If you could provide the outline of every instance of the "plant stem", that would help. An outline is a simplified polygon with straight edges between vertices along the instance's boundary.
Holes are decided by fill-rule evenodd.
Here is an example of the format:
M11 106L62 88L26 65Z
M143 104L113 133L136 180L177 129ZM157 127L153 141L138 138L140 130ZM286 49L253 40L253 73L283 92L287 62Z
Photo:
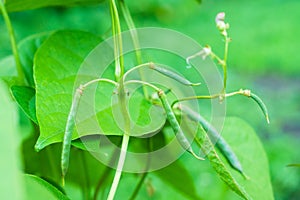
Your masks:
M129 140L129 135L125 134L123 136L122 142L121 151L117 167L116 171L111 188L108 196L107 200L113 200L119 183L123 168L126 156Z
M126 101L126 93L124 87L124 80L123 78L119 81L118 96L119 102L122 115L123 115L124 123L124 132L122 141L121 150L118 162L116 171L111 188L107 199L109 200L113 200L119 183L125 161L128 145L130 137L129 135L130 129L130 118L129 114L127 110Z
M120 180L125 160L130 136L129 137L130 125L130 118L126 108L126 96L124 86L124 81L123 77L124 73L124 62L123 55L121 29L118 11L116 5L115 0L110 0L110 6L112 21L112 31L114 41L115 65L115 77L117 82L119 83L118 94L119 101L124 120L125 125L124 127L124 131L119 159L116 171L111 188L108 195L108 200L113 200Z
M132 17L128 8L124 1L125 0L120 0L120 7L122 11L124 18L128 27L132 38L133 44L135 48L135 52L138 65L142 63L142 59L139 42L138 37L138 36L135 25L133 21Z
M179 102L190 100L201 99L213 99L220 98L218 99L223 100L223 98L230 97L236 95L241 95L249 97L250 95L250 91L248 90L239 89L241 90L225 94L222 93L218 94L202 96L194 96L186 97L179 99L175 100L172 104L172 106Z
M125 20L131 35L131 36L135 50L135 52L137 63L138 65L142 64L142 57L141 53L140 48L138 37L138 32L137 34L136 28L129 10L124 0L120 0L120 6ZM149 97L147 89L144 85L143 87L143 91L145 98L147 98ZM145 80L145 76L142 70L139 70L139 74L141 78L141 80Z
M78 152L81 157L82 165L82 167L85 179L84 178L85 182L83 192L83 197L88 200L89 198L90 200L90 187L91 189L90 185L89 174L88 167L87 165L84 151L79 150Z
M148 173L146 172L144 173L143 173L140 180L133 193L131 197L130 196L130 200L134 200L135 199L145 180L145 178L146 178Z
M134 71L143 67L149 66L149 68L152 64L153 65L155 64L151 62L146 63L140 64L132 68L127 71L126 72L123 76L124 81L128 75L129 74Z
M111 158L110 157L110 161L109 164L103 172L98 182L95 190L93 199L96 200L97 200L97 197L100 189L102 185L110 174L112 170L112 168L108 167L109 166L110 166L114 165L116 156L117 156L117 151L118 153L117 149L115 149Z
M143 173L139 182L130 198L130 200L134 200L135 199L143 184L147 176L149 167L151 162L151 158L150 155L152 154L147 154L149 155L147 161L145 172ZM153 143L152 138L148 138L148 148L149 152L152 152L153 150Z
M160 89L154 85L150 83L139 80L129 80L131 81L126 81L125 85L130 84L137 84L138 83L149 87L153 89L157 92L161 90Z
M112 23L112 31L114 43L114 47L115 65L115 75L116 81L119 81L123 75L124 73L124 61L122 53L123 52L122 47L122 42L121 29L118 11L115 1L116 0L110 0L110 7Z
M2 1L3 0L0 0L0 9L2 13L7 29L9 34L11 46L13 53L15 61L17 71L18 75L19 80L20 78L21 83L26 83L25 75L23 70L21 64L20 60L17 46L14 31L11 22L4 4Z
M225 41L224 56L223 62L224 78L223 76L224 80L224 84L223 93L224 94L226 93L227 79L227 62L228 52L229 42L230 40L227 35L223 37L225 37Z

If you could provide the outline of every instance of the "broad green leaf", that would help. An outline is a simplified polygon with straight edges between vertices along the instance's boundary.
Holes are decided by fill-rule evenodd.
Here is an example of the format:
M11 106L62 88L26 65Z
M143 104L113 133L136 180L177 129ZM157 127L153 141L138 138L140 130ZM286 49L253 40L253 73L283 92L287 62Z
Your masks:
M28 200L37 199L51 199L56 200L54 199L61 200L66 200L70 199L59 190L55 187L46 181L37 176L31 175L26 174L24 177L25 179L25 183L27 195L26 196Z
M63 0L65 1L57 0L47 0L43 1L37 0L6 0L5 3L5 5L8 11L10 12L26 10L34 9L43 7L56 6L67 6L86 5L95 4L103 2L105 0Z
M66 123L72 100L73 88L77 72L84 59L88 54L101 40L99 37L89 33L77 31L59 31L52 34L42 45L36 53L34 67L34 75L36 87L36 105L37 117L40 127L40 135L35 148L39 150L52 143L62 141L62 139ZM78 136L74 136L75 139Z
M34 55L36 51L43 42L49 35L49 33L40 33L42 34L38 34L32 35L28 37L21 41L18 45L18 54L19 52L20 61L26 77L30 86L34 87L33 72L33 61ZM0 77L5 80L8 84L9 85L18 85L17 78L17 72L15 64L14 55L10 55L0 60Z
M223 181L234 191L238 194L245 199L251 199L245 190L236 180L228 169L231 167L226 167L225 164L220 158L213 147L213 146L207 135L206 135L203 141L202 146L202 150L207 156L211 164L214 169L218 174Z
M205 135L201 143L202 143L202 147L201 148L204 153L208 155L207 156L212 166L217 173L224 182L234 191L238 194L245 199L251 199L247 193L244 189L236 180L232 175L231 173L220 158L216 152L211 142L206 134Z
M72 145L77 148L82 150L89 151L96 153L102 151L100 150L101 136L97 135L91 135L89 136L85 136L72 141Z
M10 55L0 60L0 78L5 81L8 86L14 85L14 84L18 83L17 75L17 71L15 65L15 61L13 55Z
M18 48L21 65L22 65L26 78L27 79L30 86L34 87L33 72L33 62L34 56L37 50L49 35L51 33L41 33L39 34L31 35L23 40L18 44Z
M0 144L0 156L3 161L0 166L0 175L2 179L0 182L0 199L15 199L17 200L22 199L23 190L22 185L22 179L21 174L18 168L19 162L18 143L19 143L17 135L18 131L18 118L17 111L16 107L12 101L9 97L9 93L4 83L0 80L0 94L1 98L0 109L0 117L1 121L0 126L0 133L2 138Z
M169 165L159 170L153 172L153 175L154 174L158 177L164 182L169 185L177 191L179 192L190 199L200 199L200 198L197 194L196 187L191 175L189 171L187 166L182 163L180 159L178 159ZM166 134L170 134L174 135L173 130L168 128L164 127L164 130L158 134L154 136L158 142L156 142L158 147L157 148L157 149L161 148L165 146L167 141L166 140L165 136ZM162 159L160 158L152 158L152 162L158 162L160 161L155 159ZM164 157L168 157L168 154L170 154L173 152L166 152L166 156L165 154Z
M225 124L222 134L226 140L230 145L240 160L246 174L250 179L246 180L242 177L237 175L236 179L245 189L250 196L254 199L274 199L273 192L270 179L268 159L261 142L257 136L254 130L244 121L238 118L227 118ZM233 174L238 174L232 171L231 170Z
M37 136L38 132L34 132L36 133L32 133L30 137L23 141L22 146L23 164L23 168L25 173L34 174L39 176L51 183L55 183L54 185L61 183L61 171L60 167L61 149L61 144L56 144L49 146L41 151L37 152L33 149ZM71 153L69 169L68 173L66 177L66 190L67 196L73 196L69 193L68 189L71 185L81 192L82 187L88 187L88 185L96 185L104 170L106 166L105 166L95 158L88 152L79 150L80 149L71 148Z
M101 59L106 59L97 55L97 61L88 65L95 68L87 69L84 75L78 75L81 65L85 60L86 56L101 42L100 38L89 33L77 31L59 31L50 36L40 48L36 54L35 61L34 75L36 86L36 95L37 117L40 127L41 133L36 145L36 149L39 150L50 144L62 141L66 123L72 101L73 91L81 84L100 77L92 70L98 70L97 63ZM99 134L112 135L122 135L123 131L119 127L122 120L118 101L111 103L118 99L114 86L106 83L96 84L85 89L81 98L76 118L76 126L77 132L74 132L73 139L87 135ZM165 122L163 111L159 106L154 106L144 99L144 97L138 90L130 91L129 108L129 112L132 120L131 135L143 135L160 129ZM114 78L114 72L112 67L108 67L103 76L112 79ZM83 77L85 82L76 82L77 77Z
M16 101L21 108L24 112L31 120L37 124L38 124L36 116L35 97L35 91L33 88L24 86L12 86L11 89L13 95Z
M190 199L196 199L200 200L200 198L197 194L195 185L191 175L189 171L187 170L188 166L185 166L184 163L180 162L180 160L177 160L170 165L153 173L157 176L167 184L169 185Z
M204 131L202 127L199 127L198 130L197 136L195 139L196 143L201 147L202 152L206 155L212 166L222 180L234 191L239 195L245 199L251 199L243 187L238 183L229 170L230 167L226 167L225 164L218 155L214 147L205 131ZM184 130L192 130L188 128L193 124L197 124L196 123L185 116L184 115L184 120L182 121L182 125Z
M227 118L223 128L222 135L236 154L242 165L245 173L249 178L249 180L246 179L233 169L230 166L222 155L216 153L207 137L202 137L201 143L205 142L202 146L202 151L207 154L207 157L210 161L211 165L223 181L235 192L246 199L274 199L270 180L268 163L266 155L261 143L252 128L247 123L240 119L236 118ZM220 190L217 184L213 184L213 182L202 189L211 191ZM227 191L226 195L229 195L229 199L233 198ZM212 190L208 188L215 186L217 187Z

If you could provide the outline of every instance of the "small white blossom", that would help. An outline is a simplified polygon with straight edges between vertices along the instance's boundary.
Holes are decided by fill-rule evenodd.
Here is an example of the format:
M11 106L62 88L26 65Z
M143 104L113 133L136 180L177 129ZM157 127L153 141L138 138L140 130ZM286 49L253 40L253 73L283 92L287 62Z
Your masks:
M227 36L227 31L225 30L229 29L229 24L227 23L225 23L225 13L223 12L219 12L221 13L218 13L215 19L216 25L218 29L221 33L222 35Z
M220 21L223 21L224 23L225 17L225 12L222 12L218 13L215 19L217 25Z

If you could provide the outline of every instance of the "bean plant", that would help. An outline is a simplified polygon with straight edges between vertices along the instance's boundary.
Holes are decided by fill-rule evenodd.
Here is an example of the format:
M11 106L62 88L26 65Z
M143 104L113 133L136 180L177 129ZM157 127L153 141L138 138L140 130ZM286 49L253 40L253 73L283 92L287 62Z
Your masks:
M160 199L160 194L167 192L163 185L168 185L187 199L206 199L201 187L197 183L204 173L201 167L209 161L211 167L228 188L234 192L233 196L245 199L273 199L272 189L270 183L267 160L262 145L249 125L239 118L226 118L223 131L213 125L207 117L201 113L201 102L217 100L219 104L226 104L227 98L235 96L243 96L253 100L262 112L268 124L269 118L267 109L261 98L249 89L239 89L228 93L227 76L229 44L232 40L229 35L229 24L226 20L224 11L216 14L215 23L221 38L216 38L224 43L224 54L220 57L211 46L206 45L198 51L183 58L183 62L177 66L168 66L154 60L141 48L142 44L139 37L140 31L136 27L129 8L124 0L69 0L65 1L49 0L43 2L36 0L16 1L10 0L0 1L0 7L10 38L12 55L1 60L0 65L5 69L1 76L14 99L29 120L32 128L32 134L22 142L23 154L23 170L26 175L21 177L25 181L26 187L25 198L36 199L50 198L55 199L72 199L77 198L74 191L80 189L83 195L81 199ZM9 16L9 12L26 10L50 6L69 6L105 3L110 13L111 19L110 37L113 59L105 70L97 68L97 63L93 62L87 64L92 71L101 70L101 75L90 73L88 67L80 73L80 67L89 61L85 58L105 39L91 33L77 30L60 30L49 33L39 33L17 43ZM222 75L222 89L217 93L205 93L201 88L206 87L206 83L186 76L183 72L199 67L194 60L209 61L220 67L219 71ZM160 158L151 157L150 153L161 150L171 142L177 143L176 147L168 149ZM131 152L146 152L146 159L139 162L130 157ZM197 92L193 95L177 96L176 92L187 88ZM133 55L126 55L125 49L129 39L134 49ZM166 165L154 168L170 156L175 158ZM106 59L105 55L95 52L100 62ZM140 171L130 170L130 166L142 166ZM99 132L91 126L91 122L102 128ZM126 177L133 173L134 181L129 182ZM149 74L154 74L155 82L148 80ZM124 36L125 26L129 30L125 33L131 37ZM134 108L129 105L131 101L135 102ZM159 180L163 183L158 186L155 180ZM40 191L39 196L34 196L35 191ZM253 104L253 112L257 112ZM133 116L137 116L137 120L133 120ZM150 115L151 121L146 122ZM94 104L90 110L89 104ZM217 189L216 193L223 193ZM94 98L94 102L88 101Z

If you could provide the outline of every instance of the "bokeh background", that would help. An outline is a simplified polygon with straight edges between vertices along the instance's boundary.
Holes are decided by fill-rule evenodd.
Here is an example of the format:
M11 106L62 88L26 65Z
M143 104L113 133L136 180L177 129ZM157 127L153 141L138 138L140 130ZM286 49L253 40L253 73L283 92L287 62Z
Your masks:
M300 199L300 168L286 166L292 163L300 163L300 58L299 54L300 38L300 28L299 24L300 14L300 2L296 0L271 0L249 1L242 0L238 1L230 0L223 1L213 0L205 0L200 4L193 0L143 0L139 1L126 0L137 27L146 27L150 26L170 28L181 32L193 38L202 45L210 44L215 52L223 55L223 45L222 40L215 26L214 17L220 11L226 12L226 21L230 23L229 35L232 39L229 51L229 69L228 91L244 88L248 88L256 92L265 101L270 113L271 124L267 125L259 109L250 101L245 100L241 97L234 98L227 100L227 115L240 117L246 120L256 131L263 144L269 159L271 179L276 199ZM16 32L17 42L32 34L60 29L77 29L89 31L99 35L109 36L110 18L106 3L99 6L64 8L51 8L11 13L11 19ZM8 35L2 17L0 23L0 59L11 54Z

